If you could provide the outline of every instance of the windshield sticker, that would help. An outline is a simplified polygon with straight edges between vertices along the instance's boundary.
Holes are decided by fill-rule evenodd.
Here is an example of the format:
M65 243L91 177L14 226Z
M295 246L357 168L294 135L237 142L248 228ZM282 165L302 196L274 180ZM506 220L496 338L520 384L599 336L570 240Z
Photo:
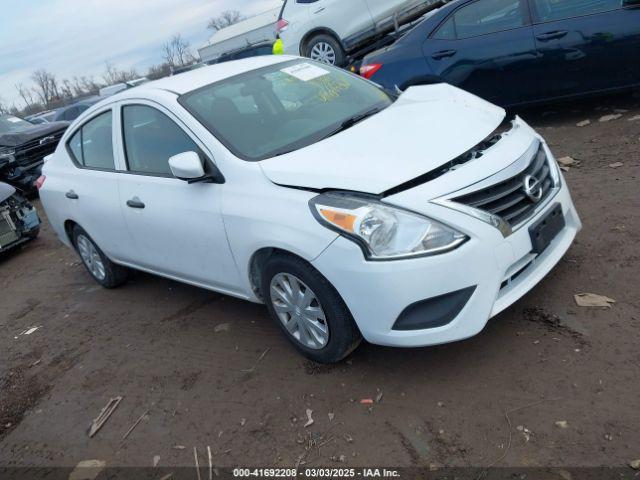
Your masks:
M310 81L323 76L330 74L329 71L314 65L307 63L302 63L300 64L282 69L281 72L285 73L305 82Z

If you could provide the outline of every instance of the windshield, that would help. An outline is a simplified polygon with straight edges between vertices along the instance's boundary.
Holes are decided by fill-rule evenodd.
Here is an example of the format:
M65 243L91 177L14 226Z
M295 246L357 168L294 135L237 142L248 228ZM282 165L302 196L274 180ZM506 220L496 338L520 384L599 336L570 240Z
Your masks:
M237 156L245 160L256 161L287 153L312 144L337 131L347 122L364 114L385 108L392 103L390 96L370 82L336 68L307 61L295 60L274 65L253 71L215 83L186 94L180 98L180 103Z
M24 120L14 116L10 115L0 115L0 134L12 133L16 133L21 132L33 126L34 125Z

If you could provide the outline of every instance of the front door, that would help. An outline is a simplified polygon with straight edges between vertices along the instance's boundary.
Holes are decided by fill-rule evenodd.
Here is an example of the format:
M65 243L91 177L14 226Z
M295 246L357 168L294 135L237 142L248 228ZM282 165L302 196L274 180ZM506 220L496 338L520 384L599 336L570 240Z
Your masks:
M534 34L544 80L540 84L542 89L540 93L542 98L556 97L629 86L640 82L640 60L640 9L636 8L627 0L550 0L530 0L534 19Z
M167 159L177 154L189 151L197 152L205 162L211 162L201 146L178 125L178 120L168 112L152 104L124 104L120 111L122 126L122 143L127 172L120 175L119 186L120 202L132 245L128 262L141 268L190 282L232 292L237 291L240 284L238 272L228 242L220 209L224 185L205 183L191 184L173 177Z
M374 28L373 20L365 0L316 0L314 1L306 1L309 13L310 21L310 31L314 28L329 28L337 34L341 40L349 39L364 31L370 30Z
M443 24L423 43L423 53L433 73L452 84L500 105L512 105L529 101L534 93L537 82L535 76L536 51L526 3L522 0L479 0L466 4L455 10Z
M415 0L411 1L407 0L366 0L374 22L377 25L391 17L397 12L409 7L416 3Z

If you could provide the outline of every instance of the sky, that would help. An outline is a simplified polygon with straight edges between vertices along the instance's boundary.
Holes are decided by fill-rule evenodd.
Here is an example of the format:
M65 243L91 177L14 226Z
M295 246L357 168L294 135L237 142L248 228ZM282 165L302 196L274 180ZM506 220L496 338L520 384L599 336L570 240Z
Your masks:
M14 86L18 83L32 85L30 77L34 70L43 68L54 74L58 80L84 75L99 78L105 68L105 62L110 61L122 70L134 67L143 75L150 65L162 63L161 46L175 34L180 34L191 43L194 51L208 40L212 32L206 28L209 19L226 10L238 10L247 17L281 5L282 0L2 0L2 14L0 18L0 101L9 105L14 103L20 108L24 106Z

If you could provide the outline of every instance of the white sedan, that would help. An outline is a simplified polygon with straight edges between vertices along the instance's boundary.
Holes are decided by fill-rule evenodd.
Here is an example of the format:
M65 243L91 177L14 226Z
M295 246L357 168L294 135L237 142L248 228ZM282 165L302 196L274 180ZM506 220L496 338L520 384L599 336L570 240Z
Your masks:
M556 265L582 227L557 163L544 140L518 117L508 118L503 110L461 90L443 84L410 88L398 97L355 75L305 59L284 56L253 58L200 69L122 92L89 109L71 125L39 178L40 195L53 229L64 243L76 250L95 281L110 289L124 283L130 267L266 305L287 338L308 358L325 363L341 361L364 339L375 344L403 347L432 345L464 339L479 333L490 319L527 293Z

